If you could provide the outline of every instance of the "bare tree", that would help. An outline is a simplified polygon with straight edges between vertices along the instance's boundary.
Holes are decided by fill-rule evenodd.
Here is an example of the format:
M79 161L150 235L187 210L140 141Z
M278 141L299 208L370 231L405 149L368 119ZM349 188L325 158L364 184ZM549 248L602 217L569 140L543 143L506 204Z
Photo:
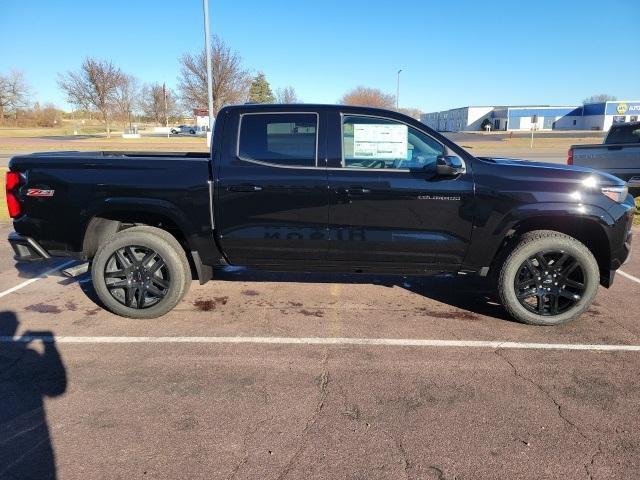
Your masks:
M22 109L22 108L16 111L16 126L23 127L31 127L35 126L40 127L54 127L61 124L64 112L50 103L41 106L37 100L31 108Z
M217 115L218 111L226 104L241 103L246 100L251 78L247 70L243 69L241 57L229 48L219 37L213 36L211 57L212 65L213 107L213 114ZM185 54L180 58L181 68L179 78L179 88L183 102L188 109L199 108L206 109L208 105L206 66L206 53L203 51L197 55Z
M412 108L410 107L408 108L399 108L398 110L399 112L411 117L419 120L422 113L423 113L420 109L416 108Z
M276 92L276 102L282 104L289 104L302 103L300 99L299 99L295 90L292 86L288 86L284 88L278 88Z
M177 117L180 113L175 92L156 82L152 84L145 84L142 90L141 97L141 106L143 113L146 118L155 122L161 125L166 125L169 119ZM166 94L166 102L165 99L165 92Z
M20 71L14 70L5 75L0 74L0 123L1 125L6 114L15 113L17 109L26 107L28 104L30 90L23 73Z
M340 99L340 103L346 105L355 105L391 109L395 109L395 96L385 93L378 89L359 86L348 92Z
M131 75L123 74L119 82L114 91L113 99L115 108L118 115L124 126L128 124L130 129L132 122L132 115L138 108L140 101L140 89L137 79Z
M58 82L59 87L66 93L68 102L84 109L94 108L100 112L106 129L107 137L110 137L110 119L115 106L116 91L122 80L123 72L110 61L96 59L88 57L84 60L79 70L59 75Z
M613 101L617 100L617 97L607 94L596 94L598 95L593 95L584 99L582 104L597 103L603 103L609 101Z

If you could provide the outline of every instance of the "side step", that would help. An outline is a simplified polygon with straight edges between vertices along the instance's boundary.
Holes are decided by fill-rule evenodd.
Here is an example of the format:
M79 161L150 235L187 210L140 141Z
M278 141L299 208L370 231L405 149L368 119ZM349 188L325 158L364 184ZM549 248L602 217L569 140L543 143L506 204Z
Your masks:
M70 267L69 268L62 270L62 274L68 277L73 278L88 272L89 268L89 262L86 262Z

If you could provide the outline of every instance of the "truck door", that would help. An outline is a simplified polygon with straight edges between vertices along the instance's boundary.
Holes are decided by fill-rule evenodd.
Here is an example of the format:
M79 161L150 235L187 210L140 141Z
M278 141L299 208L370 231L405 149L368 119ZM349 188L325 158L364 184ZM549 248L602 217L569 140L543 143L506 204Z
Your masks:
M327 222L328 216L327 176L324 161L318 166L319 153L322 142L321 115L316 112L266 112L248 109L245 113L236 114L225 127L225 141L223 157L219 163L215 191L215 226L222 248L232 263L252 265L305 264L320 263L326 259L328 248Z
M443 145L425 133L400 121L388 118L343 114L332 120L341 124L332 130L332 135L340 134L336 142L342 146L340 168L329 168L329 186L331 194L329 212L330 241L329 260L400 269L404 271L436 269L456 269L462 262L470 240L472 224L473 180L468 164L466 173L454 176L439 176L436 172L437 158L449 153Z

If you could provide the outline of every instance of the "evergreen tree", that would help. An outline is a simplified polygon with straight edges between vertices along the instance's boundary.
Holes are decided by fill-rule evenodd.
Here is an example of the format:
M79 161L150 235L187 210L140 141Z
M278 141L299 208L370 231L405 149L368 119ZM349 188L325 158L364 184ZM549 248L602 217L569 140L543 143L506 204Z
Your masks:
M251 84L249 92L249 101L255 103L275 103L275 98L270 86L270 85L266 79L264 73L260 72L254 79Z

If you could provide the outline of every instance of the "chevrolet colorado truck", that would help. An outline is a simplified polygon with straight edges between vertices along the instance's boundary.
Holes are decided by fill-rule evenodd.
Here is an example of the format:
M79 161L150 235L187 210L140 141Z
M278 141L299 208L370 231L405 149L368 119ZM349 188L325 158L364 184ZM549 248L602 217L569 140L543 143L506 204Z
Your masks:
M616 176L627 182L629 190L634 196L640 195L640 122L630 122L632 123L616 124L612 126L602 144L582 145L574 145L569 149L567 163L571 165L584 166L601 170Z
M215 277L215 270L231 265L280 271L325 271L417 275L451 272L484 277L495 286L497 297L514 319L531 324L550 325L565 323L587 310L600 284L608 288L630 251L633 202L622 179L586 168L473 156L427 126L400 113L364 107L304 104L300 105L241 105L222 108L217 117L209 153L77 152L36 153L12 158L7 175L7 201L15 231L8 236L18 262L67 255L89 264L93 285L101 302L111 312L130 318L155 318L168 312L182 299L194 278L203 283Z

